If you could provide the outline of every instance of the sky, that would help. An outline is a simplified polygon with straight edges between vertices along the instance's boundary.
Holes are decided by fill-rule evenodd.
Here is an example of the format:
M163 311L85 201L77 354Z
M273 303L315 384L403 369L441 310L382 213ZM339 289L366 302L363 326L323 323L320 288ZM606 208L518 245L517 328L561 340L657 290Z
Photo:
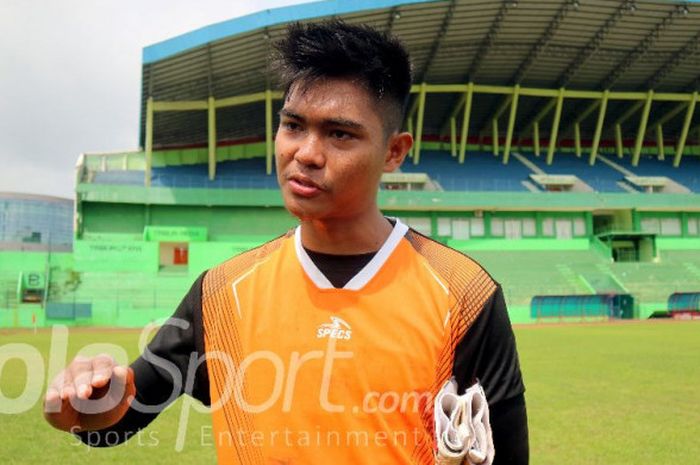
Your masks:
M32 0L0 0L0 192L15 192L50 195L70 198L74 197L74 169L81 152L103 152L136 149L138 145L138 123L140 108L141 59L143 47L207 25L267 9L304 2L300 0L258 0L254 2L233 0Z

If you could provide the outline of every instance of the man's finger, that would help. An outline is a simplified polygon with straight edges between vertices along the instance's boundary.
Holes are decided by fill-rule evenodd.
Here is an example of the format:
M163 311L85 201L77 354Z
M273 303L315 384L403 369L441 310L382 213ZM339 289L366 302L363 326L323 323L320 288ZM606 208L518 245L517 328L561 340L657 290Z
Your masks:
M95 357L92 361L92 372L91 385L95 388L100 388L105 386L110 380L113 374L113 370L115 365L114 360L111 356L104 354Z
M91 382L92 378L92 361L85 357L77 356L70 365L70 370L73 381L74 388L78 398L81 399L87 399L92 392Z
M73 386L73 379L70 370L66 367L56 379L56 384L60 393L61 400L67 400L70 396L75 395L75 390Z
M45 398L44 407L45 412L59 412L62 404L61 396L59 390L52 386L48 388Z

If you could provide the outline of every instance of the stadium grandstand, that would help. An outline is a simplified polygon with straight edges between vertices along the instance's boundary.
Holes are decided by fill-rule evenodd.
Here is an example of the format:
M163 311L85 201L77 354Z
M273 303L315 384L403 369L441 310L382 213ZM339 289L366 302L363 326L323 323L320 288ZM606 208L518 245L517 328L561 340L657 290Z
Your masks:
M270 72L271 43L281 37L288 23L339 18L351 23L364 23L399 36L412 54L415 79L404 125L417 142L399 172L384 175L379 200L385 214L402 218L408 225L477 259L503 285L512 321L519 323L551 318L643 318L670 310L698 310L700 290L700 121L696 116L700 82L700 2L608 0L405 0L353 1L328 0L269 10L207 26L143 49L139 150L113 153L86 153L79 156L76 174L76 218L72 253L39 253L22 263L1 261L4 272L42 272L43 294L40 301L18 281L5 281L3 291L16 289L17 298L0 311L0 326L62 323L98 325L138 326L170 315L191 283L204 269L284 232L296 222L284 209L275 176L273 139L282 97Z

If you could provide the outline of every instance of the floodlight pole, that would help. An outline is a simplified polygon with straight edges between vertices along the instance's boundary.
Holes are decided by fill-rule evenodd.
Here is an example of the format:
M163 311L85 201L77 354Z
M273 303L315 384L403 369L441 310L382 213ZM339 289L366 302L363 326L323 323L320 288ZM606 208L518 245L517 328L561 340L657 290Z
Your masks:
M646 100L644 103L644 107L638 130L632 160L632 166L637 166L638 165L647 125L653 99L654 91L649 89Z
M512 140L515 121L516 117L520 87L519 83L514 86L509 117L504 151L503 164L507 164L508 163Z
M151 184L152 150L153 144L153 98L149 96L147 100L146 109L146 125L145 148L145 176L144 185L149 188Z
M694 91L687 110L681 134L676 150L673 163L673 167L678 167L680 163L683 153L690 125L692 121L693 115L698 98L698 91Z
M554 117L550 134L548 152L546 161L547 165L551 165L554 157L554 152L556 148L557 138L559 126L563 104L564 94L565 89L563 87L559 89L559 93L557 98Z
M266 135L266 174L268 175L272 174L272 164L274 152L273 147L273 128L272 105L272 91L268 88L265 92L265 113Z
M216 172L216 111L215 100L213 96L209 96L207 101L208 105L207 109L208 115L208 172L209 180L214 180Z
M468 132L473 95L473 90L474 86L473 82L469 82L467 86L467 90L465 94L465 100L461 134L459 156L459 163L463 165L465 158L468 136Z
M606 89L603 94L600 104L598 117L595 130L591 151L589 158L589 165L594 165L596 159L603 127L607 106L609 95L609 90Z

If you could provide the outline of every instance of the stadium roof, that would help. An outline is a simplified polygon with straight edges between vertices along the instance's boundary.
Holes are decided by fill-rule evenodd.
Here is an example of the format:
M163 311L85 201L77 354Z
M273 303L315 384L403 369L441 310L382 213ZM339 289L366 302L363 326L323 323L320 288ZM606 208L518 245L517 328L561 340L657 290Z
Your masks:
M700 88L700 4L694 2L632 0L505 0L363 0L357 1L327 0L264 11L208 26L143 49L141 142L144 146L146 122L146 101L150 95L154 101L204 101L260 93L275 86L268 67L272 42L280 38L289 22L339 18L351 23L365 23L400 36L412 55L416 83L515 86L550 89L565 89L690 93ZM207 111L168 111L154 113L154 147L207 144ZM265 134L265 101L216 110L217 141L261 137ZM455 110L455 94L427 94L424 134L442 134ZM495 114L500 115L508 102L505 95L489 94L475 96L471 116L471 134L484 133ZM636 129L640 117L629 118L640 110L641 102L610 101L605 122L618 121ZM548 98L522 97L514 125L521 130L548 104ZM572 121L586 109L587 101L567 102L562 109L562 131L565 137ZM669 116L665 129L670 135L681 131L684 111ZM653 115L669 115L679 102L654 102L650 110ZM581 132L591 135L596 122L594 117L581 122Z

